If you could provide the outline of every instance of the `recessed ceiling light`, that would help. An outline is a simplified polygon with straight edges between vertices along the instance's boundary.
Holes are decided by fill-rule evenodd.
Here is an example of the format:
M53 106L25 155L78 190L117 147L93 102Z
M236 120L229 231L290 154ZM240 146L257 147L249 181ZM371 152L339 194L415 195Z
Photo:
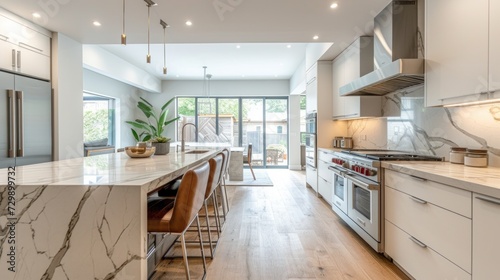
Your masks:
M39 13L35 12L31 14L33 15L32 16L35 18L40 18L41 16Z
M185 24L188 26L192 26L193 23L189 20L188 21L187 20Z
M274 75L274 77L278 77L278 75Z
M291 45L287 45L287 48L291 48L292 46Z
M319 37L320 36L316 35L314 36L313 37L314 41L315 40L319 39Z
M244 78L245 76L246 75L242 75L240 76Z
M242 47L239 45L236 46L237 50L238 49Z
M96 26L101 26L101 23L98 21L93 21L93 25Z
M330 8L335 9L338 7L338 3L336 2L335 2L331 4Z
M176 77L179 77L179 75L176 75Z

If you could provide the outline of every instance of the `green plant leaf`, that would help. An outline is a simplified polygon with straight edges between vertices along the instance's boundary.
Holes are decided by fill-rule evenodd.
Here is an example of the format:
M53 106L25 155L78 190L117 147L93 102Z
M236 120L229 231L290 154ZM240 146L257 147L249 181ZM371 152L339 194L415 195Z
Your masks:
M140 142L140 140L139 136L136 131L132 128L131 129L132 133L136 141L136 142Z
M149 107L153 108L151 107L155 107L145 99L142 97L138 97L143 101L145 101L143 102L149 105Z
M139 123L131 121L127 121L125 122L131 125L136 128L142 129L148 131L150 131L150 127L147 125L146 125Z
M169 124L174 122L180 119L180 116L179 116L175 118L167 121L164 123L164 126L170 125Z
M137 106L145 115L148 119L153 114L152 107L151 107L146 104L142 102L139 102Z
M143 140L144 142L149 141L151 139L151 135L149 134L147 135L143 138Z
M171 103L175 100L175 97L172 98L165 103L161 108L162 111L164 111L170 104Z

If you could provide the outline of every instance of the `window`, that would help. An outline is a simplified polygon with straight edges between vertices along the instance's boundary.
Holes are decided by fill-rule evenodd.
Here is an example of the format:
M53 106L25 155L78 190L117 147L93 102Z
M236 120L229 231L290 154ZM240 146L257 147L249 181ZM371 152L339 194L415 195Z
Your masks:
M115 145L115 99L95 94L84 92L83 97L84 109L83 107L84 115L83 119L84 123L83 127L84 131L84 142L94 141L108 138L108 145Z

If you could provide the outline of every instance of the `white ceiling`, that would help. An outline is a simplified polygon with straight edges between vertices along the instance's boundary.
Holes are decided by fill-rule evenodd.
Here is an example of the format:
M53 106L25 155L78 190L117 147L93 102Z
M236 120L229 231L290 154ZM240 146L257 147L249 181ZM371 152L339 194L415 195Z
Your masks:
M161 18L171 26L167 30L167 65L169 69L168 79L201 79L203 75L202 65L208 66L208 72L213 74L213 79L288 79L303 60L306 43L317 42L334 42L334 50L329 54L333 57L358 36L372 33L373 17L388 4L390 0L192 0L157 0L158 5L151 8L151 42L156 45L151 46L153 65L144 64L147 48L144 44L147 43L147 8L144 0L126 0L126 22L127 46L119 45L122 31L122 0L54 0L50 1L30 0L22 1L3 1L2 7L50 30L63 33L85 44L109 45L106 49L128 60L132 63L161 78L166 79L161 73L163 65L163 30L159 22ZM337 2L340 6L336 9L328 8L332 2ZM95 20L101 21L102 26L96 27L91 23ZM32 12L38 12L43 16L37 19L32 16ZM194 24L190 27L185 25L186 20L191 20ZM319 35L318 41L311 38L315 35ZM242 48L236 49L238 43ZM286 48L289 43L292 47Z

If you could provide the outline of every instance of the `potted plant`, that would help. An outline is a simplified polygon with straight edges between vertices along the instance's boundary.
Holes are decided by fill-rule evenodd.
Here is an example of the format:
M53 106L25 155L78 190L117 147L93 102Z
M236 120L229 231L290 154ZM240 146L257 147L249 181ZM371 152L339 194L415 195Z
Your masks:
M166 126L174 122L180 118L179 116L169 120L167 118L169 110L167 108L175 99L175 97L167 101L161 108L159 115L152 104L140 96L137 106L142 112L146 118L145 120L137 119L134 121L126 121L126 123L132 126L131 130L134 137L137 142L151 142L156 149L155 154L158 155L164 155L169 153L170 146L169 141L171 139L162 135Z

